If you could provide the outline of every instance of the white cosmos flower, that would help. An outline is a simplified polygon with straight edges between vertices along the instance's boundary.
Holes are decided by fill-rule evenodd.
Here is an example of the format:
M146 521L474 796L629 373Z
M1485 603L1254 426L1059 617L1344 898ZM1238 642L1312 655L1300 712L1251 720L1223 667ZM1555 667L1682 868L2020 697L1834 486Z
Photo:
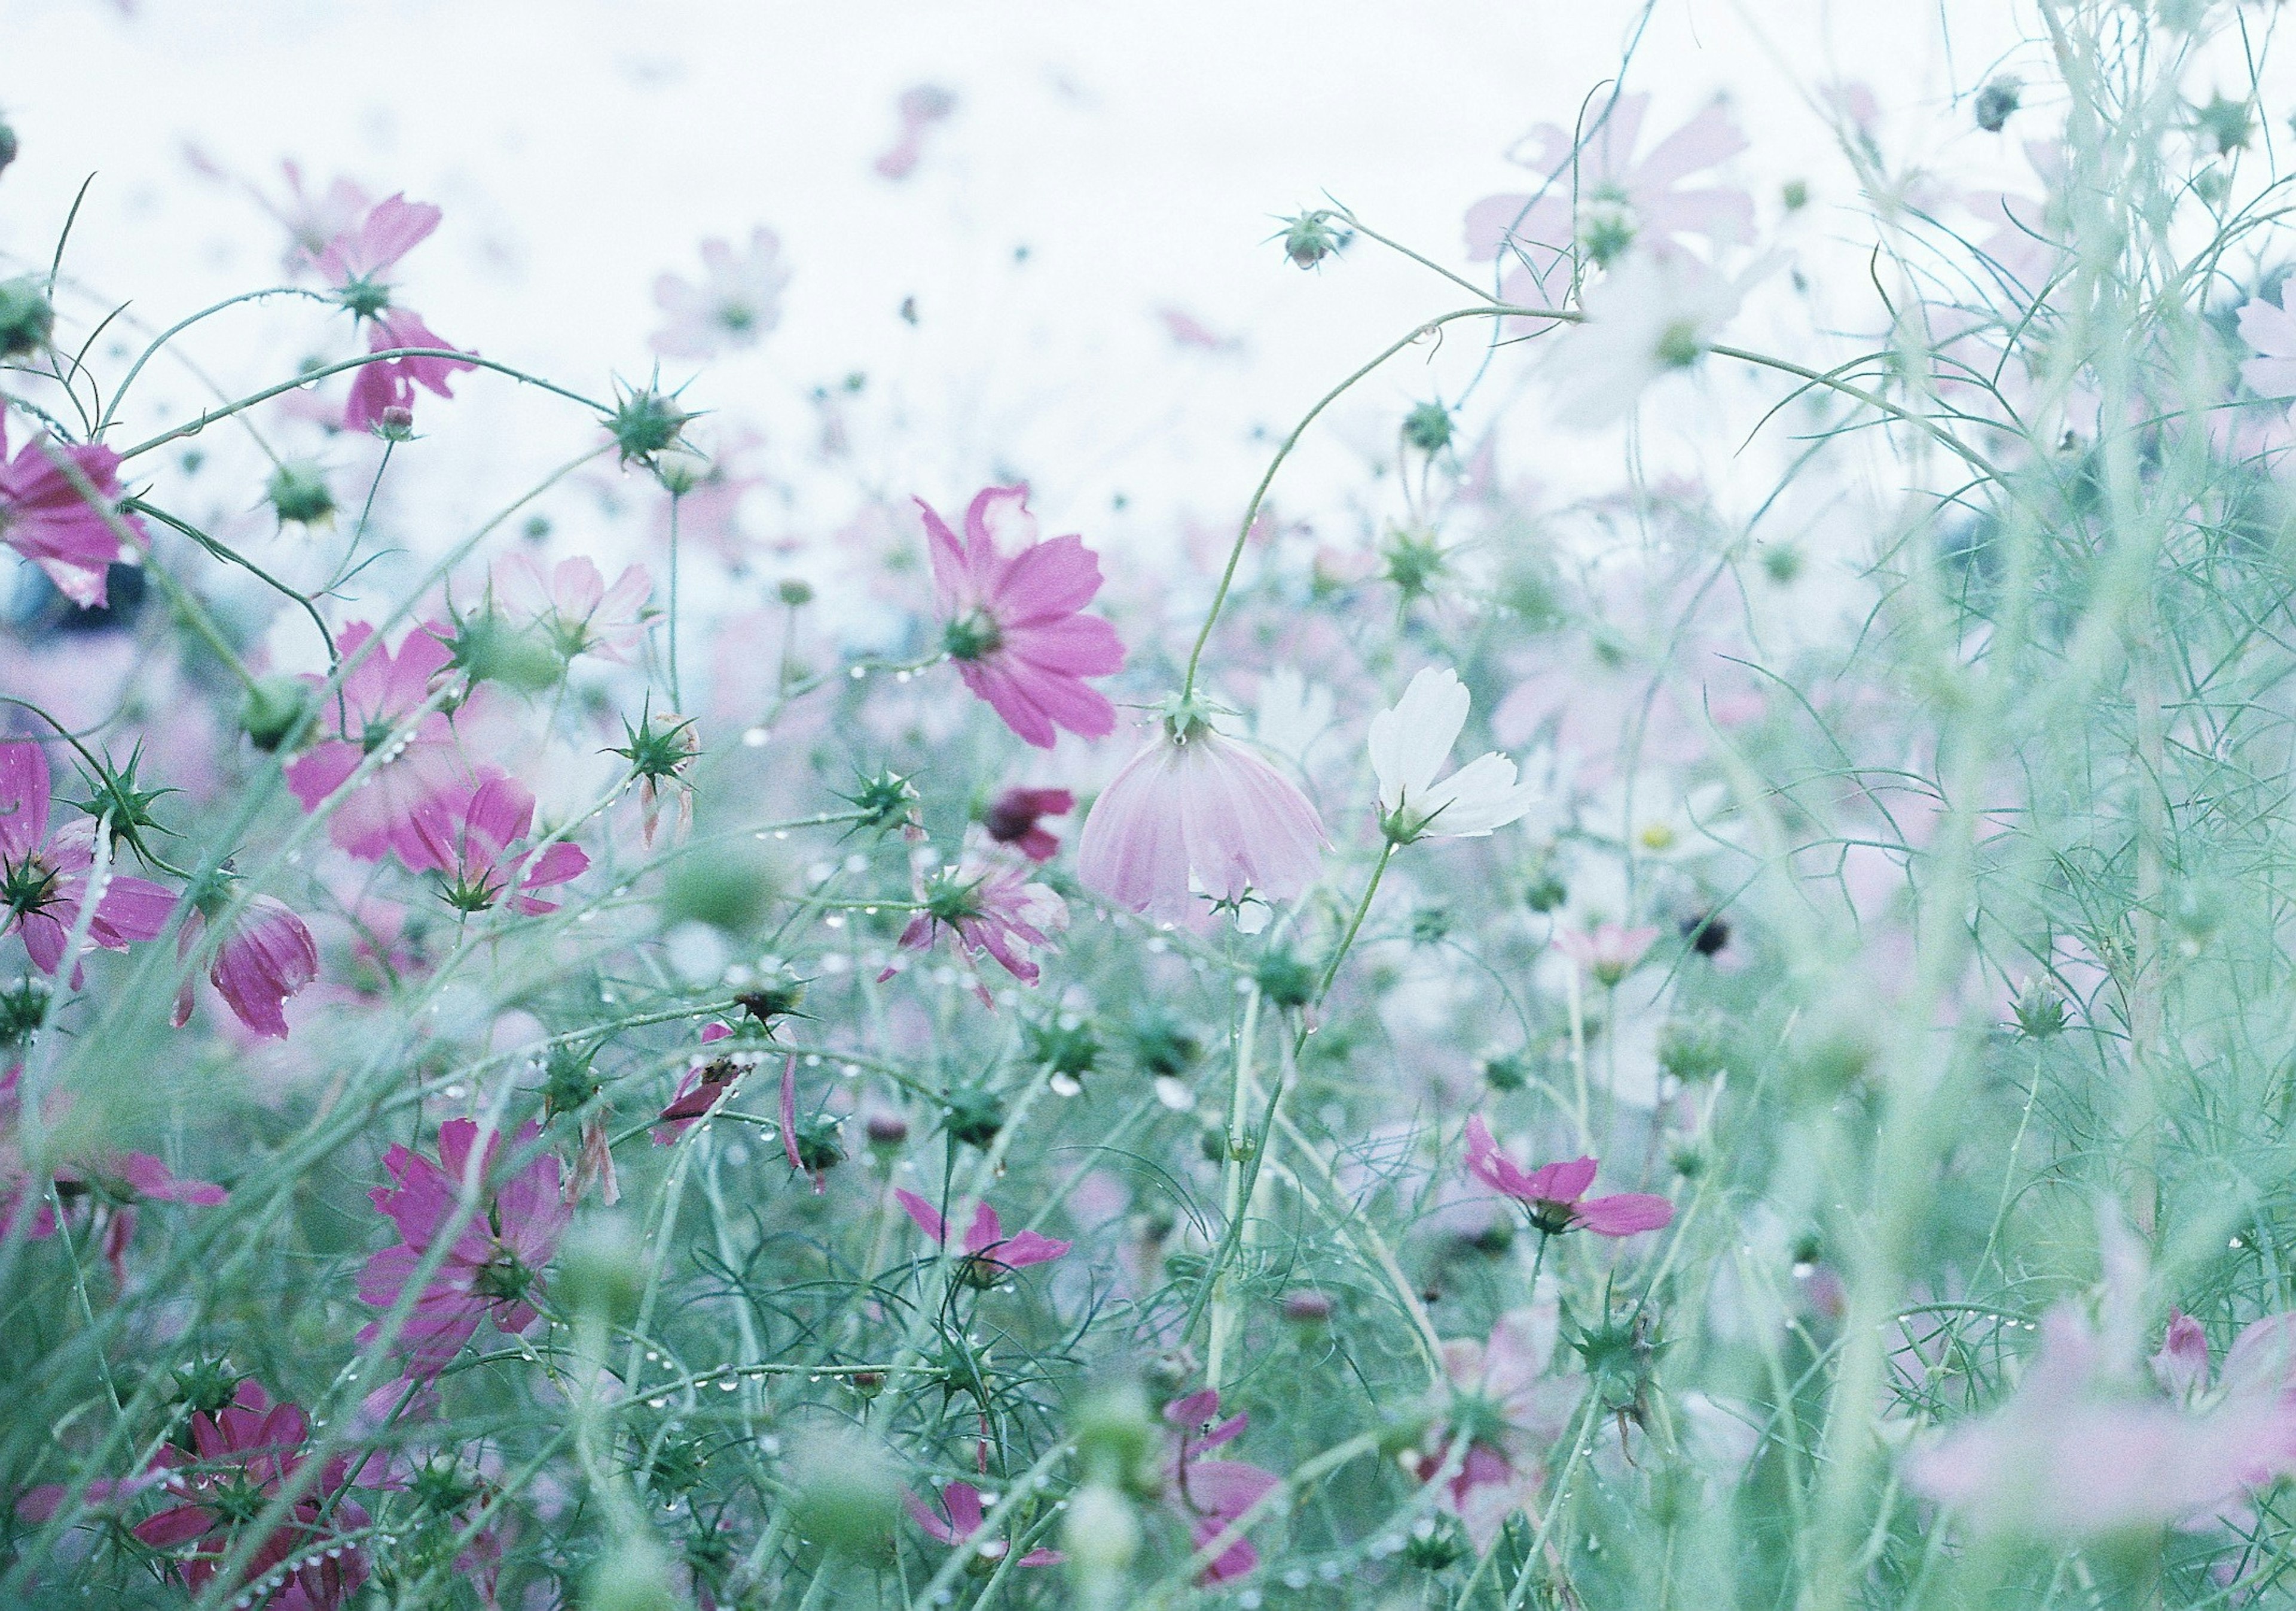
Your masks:
M1581 301L1586 321L1558 334L1552 343L1546 372L1553 383L1554 418L1566 428L1592 430L1626 418L1643 389L1668 374L1696 364L1739 309L1743 292L1760 268L1733 282L1686 253L1631 253L1587 290Z
M1394 708L1374 715L1368 732L1369 756L1379 783L1379 797L1386 832L1398 845L1426 837L1480 837L1522 816L1541 794L1535 782L1519 782L1516 764L1496 751L1476 757L1438 782L1436 777L1464 725L1472 699L1454 670L1431 667L1418 672Z

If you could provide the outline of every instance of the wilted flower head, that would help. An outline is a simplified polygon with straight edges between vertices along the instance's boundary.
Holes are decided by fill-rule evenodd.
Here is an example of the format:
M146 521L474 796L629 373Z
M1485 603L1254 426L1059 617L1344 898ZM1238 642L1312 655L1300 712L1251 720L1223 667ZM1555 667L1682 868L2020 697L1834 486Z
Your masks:
M1372 717L1367 742L1379 788L1383 831L1398 846L1426 837L1480 837L1521 817L1540 796L1536 783L1517 781L1516 764L1495 751L1478 756L1437 783L1435 776L1464 728L1472 698L1454 670L1428 667L1416 674L1398 705Z
M1074 796L1068 789L1019 788L1006 789L989 807L982 821L988 837L997 843L1013 845L1034 863L1048 862L1058 852L1059 838L1038 824L1042 817L1064 815L1074 808Z
M1162 920L1181 920L1199 913L1198 894L1222 907L1240 907L1249 895L1280 903L1301 895L1317 879L1327 839L1315 808L1292 782L1242 743L1222 736L1199 716L1183 714L1168 718L1114 777L1095 803L1080 838L1076 871L1085 887L1125 907Z
M120 522L132 531L142 532L140 520L116 513L116 505L124 494L118 478L119 455L99 444L62 446L44 432L34 434L10 461L7 454L6 406L0 403L0 543L39 567L64 596L84 609L106 605L108 568L121 558ZM58 461L73 466L96 496L91 501Z
M318 977L319 958L316 942L304 920L284 904L269 895L255 895L234 915L217 945L207 973L212 985L240 1022L260 1035L283 1039L289 1033L283 1003ZM206 924L206 915L195 908L185 920L179 937L179 955L190 955ZM187 977L178 991L172 1022L179 1028L189 1020L193 1007L193 980Z

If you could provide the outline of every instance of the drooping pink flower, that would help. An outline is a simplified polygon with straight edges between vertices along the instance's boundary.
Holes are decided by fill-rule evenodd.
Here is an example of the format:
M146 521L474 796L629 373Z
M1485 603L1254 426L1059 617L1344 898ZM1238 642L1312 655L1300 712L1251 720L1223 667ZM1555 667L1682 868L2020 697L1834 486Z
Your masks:
M668 1145L709 1112L728 1095L750 1062L722 1055L708 1058L695 1057L668 1104L660 1112L652 1133L656 1145ZM720 1020L706 1026L700 1036L704 1047L734 1034L731 1027Z
M2206 1391L2207 1343L2191 1321L2175 1325L2154 1367L2157 1378L2183 1402L2141 1395L2127 1366L2076 1309L2064 1305L2043 1318L2040 1348L2006 1402L1906 1457L1906 1476L1916 1490L1992 1531L2070 1541L2201 1522L2244 1507L2246 1492L2296 1472L2296 1315L2274 1315L2252 1325L2234 1343L2214 1392Z
M0 743L0 936L15 928L34 964L48 975L57 972L90 890L95 844L95 823L83 818L50 832L51 775L45 750L35 742ZM85 933L87 944L123 951L130 942L154 938L167 927L176 896L149 880L111 871L101 887ZM75 985L80 973L75 958Z
M421 848L418 860L401 855L415 870L439 871L448 881L444 898L459 911L471 912L490 909L508 895L518 912L533 916L557 911L557 903L542 899L535 892L564 884L587 870L589 858L580 847L562 839L536 856L527 844L537 804L531 792L518 780L499 773L485 780L464 801L436 795L414 807L412 828Z
M781 1079L778 1112L784 1154L792 1170L808 1175L815 1196L823 1195L826 1190L826 1171L842 1160L844 1155L837 1141L835 1121L817 1116L800 1127L796 1113L796 1057L793 1052L786 1058Z
M1442 1477L1447 1459L1455 1460L1436 1500L1439 1507L1458 1518L1478 1554L1488 1552L1508 1517L1529 1504L1543 1484L1545 1454L1567 1427L1578 1394L1572 1385L1549 1373L1559 1329L1555 1306L1550 1302L1512 1310L1500 1316L1487 1342L1452 1338L1441 1346L1448 1386L1439 1414L1410 1465L1422 1483ZM1451 1445L1464 1436L1466 1447L1455 1452Z
M906 178L914 168L922 154L925 132L935 124L947 119L955 108L955 98L949 91L931 84L920 84L903 92L897 104L902 125L895 143L877 158L873 166L879 176L896 182Z
M121 542L114 519L125 519L132 530L142 531L140 521L111 510L124 495L118 478L119 455L99 444L58 446L45 432L35 434L10 461L7 453L6 408L0 404L0 543L39 567L63 595L81 609L102 608L107 603L107 568L120 558ZM59 456L76 466L104 503L92 504L56 461Z
M1076 871L1085 887L1127 908L1162 920L1180 920L1198 913L1198 895L1219 906L1238 906L1249 893L1278 903L1303 894L1318 878L1326 836L1314 806L1288 779L1240 742L1225 738L1201 720L1172 718L1121 768L1095 802L1080 835Z
M435 799L464 799L473 786L447 717L435 709L422 714L411 732L394 740L393 731L429 700L452 658L437 625L419 626L406 634L395 653L379 644L365 653L374 630L363 622L345 626L338 638L338 650L347 662L358 656L336 697L323 699L321 731L329 734L286 768L287 781L307 812L315 811L348 781L370 755L381 754L379 762L359 786L337 805L327 826L331 840L352 856L374 861L393 851L410 867L426 866L430 851L415 829L416 813Z
M396 1304L433 1242L466 1204L471 1207L449 1252L416 1299L400 1337L413 1375L435 1376L470 1339L483 1318L508 1336L522 1332L538 1318L530 1300L569 1218L557 1157L545 1151L509 1179L496 1181L494 1166L503 1137L488 1131L482 1151L473 1152L480 1131L474 1122L458 1118L439 1126L437 1162L400 1145L392 1147L383 1161L396 1186L376 1188L369 1198L397 1228L402 1241L371 1256L360 1274L359 1296L367 1304L386 1309ZM529 1149L539 1137L539 1126L529 1122L511 1140L513 1149ZM359 1343L370 1344L381 1330L377 1321L361 1329Z
M240 1022L259 1034L284 1040L290 1032L283 1010L284 1002L316 978L320 962L316 941L301 918L283 903L268 895L257 895L237 914L218 945L207 972L212 985ZM191 954L205 925L205 915L195 908L186 920L179 936L179 956ZM188 1021L193 1004L193 982L188 976L179 988L172 1019L177 1028Z
M1006 1238L996 1212L984 1200L979 1202L963 1240L963 1278L971 1285L990 1287L1016 1269L1057 1260L1070 1251L1073 1244L1026 1230ZM938 1245L947 1249L949 1231L942 1215L922 1198L906 1190L897 1190L895 1196L909 1216Z
M1603 922L1588 931L1561 929L1553 936L1554 945L1604 986L1614 985L1638 964L1660 934L1658 928Z
M1022 484L980 490L969 506L962 541L930 506L917 500L927 531L939 611L946 623L944 644L967 686L1029 743L1051 748L1061 728L1089 740L1107 735L1115 727L1114 706L1082 679L1115 674L1123 665L1124 647L1108 621L1082 613L1102 585L1096 556L1075 534L1039 541L1035 518L1027 510L1028 487Z
M726 350L753 347L779 323L781 298L792 274L782 256L779 238L773 230L760 226L753 231L746 252L740 254L725 239L706 240L700 248L704 274L698 286L668 272L656 278L654 299L668 321L652 339L655 350L667 356L700 360L716 356Z
M334 297L365 325L371 353L402 348L456 349L430 330L417 313L393 305L391 285L381 276L436 229L442 215L435 205L410 203L399 193L375 204L357 222L336 235L315 258L316 266L333 289ZM412 409L416 386L448 398L454 374L476 367L463 357L409 356L368 363L357 371L345 413L345 429L368 431L381 424L385 408Z
M1059 838L1038 824L1042 817L1064 815L1074 808L1074 795L1067 789L1017 787L1005 789L989 807L982 822L988 837L996 843L1013 845L1035 863L1046 863L1058 852Z
M1736 243L1751 234L1752 198L1741 188L1717 182L1685 183L1711 171L1747 145L1725 105L1718 102L1636 157L1651 99L1647 94L1620 94L1573 159L1578 140L1571 131L1552 123L1534 128L1510 159L1537 175L1544 188L1538 193L1488 196L1468 209L1465 226L1468 255L1478 260L1494 259L1512 248L1528 257L1533 274L1543 278L1574 243L1596 263L1607 264L1635 244L1663 250L1683 236L1697 236L1714 245Z
M984 1526L985 1510L980 1492L967 1482L956 1481L945 1484L940 1492L941 1504L947 1514L947 1520L914 1495L905 1492L902 1497L909 1514L930 1536L955 1549L971 1548L980 1561L991 1566L1002 1562L1012 1548L1006 1539L979 1539ZM1061 1551L1039 1547L1021 1556L1014 1565L1029 1567L1060 1564L1067 1558Z
M1041 976L1030 950L1049 945L1049 934L1065 928L1069 918L1064 900L1047 886L1029 881L1026 869L970 860L958 867L945 868L918 881L918 898L923 905L904 929L898 945L903 950L928 950L945 929L970 966L984 953L992 957L1013 977L1033 986ZM973 989L986 1005L991 1001L987 987L976 978ZM890 966L879 976L881 982L897 970Z
M1525 1206L1536 1229L1551 1235L1580 1227L1607 1237L1620 1238L1664 1228L1673 1218L1673 1204L1664 1198L1639 1192L1591 1198L1585 1197L1599 1165L1590 1156L1525 1172L1499 1148L1481 1117L1474 1115L1467 1122L1466 1170L1472 1177Z
M163 1442L151 1465L169 1503L131 1529L137 1540L171 1562L175 1575L193 1593L208 1586L237 1541L235 1536L304 1465L310 1428L302 1410L290 1402L275 1405L258 1383L241 1381L231 1402L211 1413L195 1412L190 1419L191 1451ZM316 1611L343 1605L354 1597L368 1574L359 1546L343 1538L367 1526L368 1516L344 1493L352 1475L352 1457L338 1453L246 1561L242 1585L278 1582L266 1606Z
M521 552L498 562L493 574L496 588L512 617L534 624L546 633L557 651L567 660L584 653L621 664L643 640L652 580L644 565L628 565L609 588L596 565L585 556L563 560L546 573L535 555Z
M1189 1526L1193 1545L1199 1550L1221 1536L1281 1482L1275 1474L1250 1463L1209 1458L1210 1452L1234 1441L1249 1425L1249 1415L1240 1413L1221 1420L1217 1391L1207 1388L1170 1402L1162 1415L1173 1433L1166 1461L1166 1501ZM1200 1575L1199 1582L1208 1586L1243 1577L1256 1569L1259 1558L1256 1547L1241 1535L1219 1553Z

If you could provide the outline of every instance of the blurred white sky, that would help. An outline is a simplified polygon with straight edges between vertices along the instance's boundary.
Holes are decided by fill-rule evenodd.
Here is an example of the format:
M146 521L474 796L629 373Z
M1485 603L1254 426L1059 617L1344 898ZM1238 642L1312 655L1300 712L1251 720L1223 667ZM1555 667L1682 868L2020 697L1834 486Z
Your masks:
M1136 548L1171 540L1184 513L1226 524L1241 512L1266 448L1332 380L1460 292L1372 249L1304 275L1267 242L1276 216L1333 193L1384 229L1461 269L1461 215L1472 201L1521 180L1501 154L1538 121L1567 121L1616 69L1642 6L1622 0L1400 5L1328 0L1193 0L1150 7L909 0L865 5L430 0L321 6L299 0L0 0L0 102L21 135L23 157L0 181L0 252L44 261L79 182L96 174L67 262L81 279L157 324L231 291L276 281L279 233L241 193L193 174L184 147L275 192L281 159L444 206L445 225L404 266L404 298L447 338L593 392L649 370L654 275L694 268L699 241L775 227L794 271L781 328L758 349L709 368L687 399L764 425L770 451L803 452L811 425L794 398L854 371L869 376L860 455L870 484L955 504L990 473L1029 476L1051 527ZM1802 239L1835 229L1851 196L1810 95L1833 80L1873 83L1906 149L2012 172L2015 144L1973 132L1963 104L2017 37L2021 10L1999 1L1660 0L1628 81L1655 94L1660 132L1726 92L1756 146L1739 165L1773 231L1784 178L1813 182ZM442 519L509 490L586 439L578 418L474 376L454 404L423 405L425 486ZM1431 371L1409 355L1345 411L1284 486L1295 505L1359 469L1413 400L1457 389L1475 356L1463 339ZM187 349L234 386L284 373L328 327L258 312L217 323ZM870 170L896 132L898 93L922 81L947 86L959 102L906 184ZM1242 341L1232 353L1180 352L1155 314L1171 306ZM180 373L158 380L144 405L196 407L199 393ZM771 519L834 523L802 502Z

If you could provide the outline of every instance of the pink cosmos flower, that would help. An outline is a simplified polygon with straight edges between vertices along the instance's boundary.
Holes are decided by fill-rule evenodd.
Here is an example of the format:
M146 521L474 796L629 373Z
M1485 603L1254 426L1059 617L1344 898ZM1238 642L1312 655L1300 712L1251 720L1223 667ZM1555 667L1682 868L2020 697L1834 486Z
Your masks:
M2259 397L2285 405L2296 405L2296 311L2288 307L2292 285L2296 285L2296 276L2283 282L2278 307L2260 298L2250 300L2238 312L2238 333L2259 356L2246 360L2241 366L2242 380Z
M410 1375L435 1376L472 1337L482 1318L508 1336L523 1332L537 1317L530 1301L571 1212L562 1199L560 1163L544 1151L517 1174L497 1183L494 1168L502 1137L489 1131L482 1151L473 1154L479 1126L461 1118L440 1125L436 1163L401 1146L391 1147L383 1162L397 1185L373 1190L369 1198L398 1229L402 1242L371 1255L361 1273L358 1296L369 1305L386 1309L396 1304L432 1242L466 1201L473 1206L450 1250L414 1304L400 1340L409 1352ZM530 1148L539 1137L539 1126L529 1122L511 1141L514 1149ZM361 1345L371 1343L381 1329L375 1321L358 1333Z
M50 832L51 775L45 750L37 743L0 743L0 936L14 928L34 965L51 976L57 971L90 890L95 841L95 823L83 818ZM112 871L102 885L86 929L87 944L123 951L130 942L154 938L166 928L176 897L158 884ZM72 978L77 987L80 975L77 960Z
M256 895L237 915L218 945L208 971L212 985L240 1022L258 1034L284 1040L290 1032L283 1010L284 1002L317 978L320 960L314 937L302 919L283 903L267 895ZM179 956L190 955L206 922L205 915L195 908L186 920L179 936ZM193 982L188 976L179 988L171 1022L179 1028L188 1022L193 1005Z
M74 464L109 506L125 495L118 479L119 455L98 444L58 446L45 432L35 435L10 461L7 455L6 409L0 404L0 542L41 568L62 593L82 609L107 604L107 568L120 558L121 538L105 508L94 507L54 460L58 455ZM130 528L141 532L141 522L127 516Z
M1656 927L1600 923L1590 932L1565 929L1555 932L1552 944L1604 986L1614 985L1639 963L1660 932Z
M955 110L955 99L951 93L935 85L921 84L904 91L897 102L902 127L895 143L874 161L875 171L882 176L897 182L908 176L921 158L925 132L933 125L947 119Z
M447 903L464 913L490 909L508 893L519 912L533 916L557 911L557 903L541 899L535 892L569 882L588 869L588 856L579 846L562 840L535 857L527 844L537 804L530 790L515 779L498 774L488 778L463 802L436 795L414 807L412 826L421 847L420 859L406 859L410 867L440 872L450 881L444 894Z
M170 1503L131 1529L139 1541L169 1559L176 1576L194 1593L209 1585L236 1541L234 1536L302 1467L310 1429L303 1411L291 1402L275 1405L258 1383L241 1381L231 1402L212 1413L195 1412L190 1420L191 1451L162 1443L150 1468ZM276 1611L314 1611L343 1605L354 1597L368 1574L360 1549L340 1539L367 1525L367 1515L343 1494L352 1475L351 1457L339 1454L329 1460L319 1481L296 1501L283 1521L263 1540L245 1566L244 1585L278 1584L264 1604Z
M1030 948L1050 945L1049 933L1065 928L1069 919L1065 902L1047 886L1031 881L1024 869L970 861L959 867L943 869L918 883L918 898L923 906L906 925L898 944L902 950L928 951L945 929L970 966L986 953L1021 983L1035 985L1041 975ZM985 1005L991 1002L987 987L976 978L973 988ZM889 966L879 977L881 983L898 970Z
M707 1059L696 1058L668 1103L659 1114L652 1133L656 1145L668 1145L709 1112L728 1095L748 1063L723 1055ZM720 1020L705 1026L700 1038L704 1046L733 1035L731 1027Z
M1281 1482L1275 1474L1246 1462L1208 1458L1210 1452L1233 1441L1249 1426L1249 1416L1242 1413L1220 1420L1217 1391L1207 1388L1170 1402L1162 1414L1174 1434L1166 1461L1165 1501L1189 1525L1194 1548L1201 1550L1221 1535ZM1202 1585L1217 1584L1249 1575L1259 1565L1258 1550L1247 1539L1239 1536L1211 1562L1199 1577Z
M472 785L448 718L436 710L423 714L409 735L393 741L393 731L429 699L452 657L434 623L409 631L395 653L379 644L362 656L374 632L364 622L346 626L338 636L338 650L346 661L357 658L336 697L323 705L322 731L334 731L286 768L287 781L307 812L315 811L348 781L370 754L389 749L363 782L337 806L328 825L329 837L341 850L366 861L394 852L410 867L430 866L430 851L415 828L416 813L434 800L464 798Z
M365 324L371 353L398 348L449 349L450 344L429 329L418 314L393 306L390 285L380 277L436 230L442 215L435 205L410 203L399 193L375 204L357 223L336 235L315 258L316 266L334 288L335 298ZM450 397L453 375L476 367L466 360L450 357L406 356L365 364L357 372L344 416L345 429L368 431L381 424L385 408L412 409L417 385L442 397Z
M1074 534L1039 542L1036 521L1026 507L1028 487L1020 485L980 490L968 508L963 541L923 500L916 500L927 530L938 609L946 621L944 644L967 686L1026 741L1049 749L1061 728L1089 740L1108 735L1115 725L1114 707L1082 680L1119 672L1125 658L1122 644L1108 621L1081 613L1102 585L1096 555Z
M967 1482L955 1481L942 1487L940 1498L947 1520L911 1493L904 1492L903 1499L909 1514L929 1535L953 1548L971 1548L980 1561L990 1566L1002 1562L1012 1548L1008 1539L976 1540L983 1530L985 1511L980 1492ZM1060 1551L1039 1547L1021 1556L1015 1564L1022 1568L1060 1564L1067 1558Z
M610 589L595 564L586 557L568 558L545 573L537 558L521 552L498 562L493 574L496 587L514 617L532 623L548 634L554 648L567 660L584 653L622 664L643 640L652 585L650 574L643 564L626 567Z
M1735 243L1751 234L1752 200L1746 191L1719 183L1685 184L1712 170L1747 146L1725 105L1718 102L1636 158L1651 98L1644 94L1619 95L1573 163L1573 132L1551 123L1533 129L1509 159L1536 173L1545 186L1539 194L1497 194L1476 203L1465 216L1468 256L1489 261L1512 248L1529 256L1532 274L1543 279L1574 242L1596 263L1608 264L1635 243L1664 250L1683 236L1696 236L1716 245Z
M973 1286L991 1287L1016 1269L1056 1260L1070 1251L1073 1244L1026 1230L1006 1238L996 1212L985 1200L979 1202L963 1242L963 1279ZM947 1227L941 1214L922 1197L903 1189L894 1194L912 1220L945 1250L947 1243Z
M697 360L710 358L728 349L751 348L779 323L781 297L791 276L775 231L761 226L753 231L746 253L737 256L733 246L724 240L706 240L700 248L704 271L702 284L693 285L676 274L663 274L655 282L654 298L669 320L652 339L655 349L665 356Z
M1318 878L1326 836L1315 808L1292 783L1240 742L1225 738L1201 720L1173 718L1121 768L1095 801L1080 837L1076 871L1084 887L1132 910L1162 920L1181 920L1197 912L1195 891L1220 906L1239 905L1250 893L1277 903L1303 894Z
M1471 1176L1524 1206L1536 1229L1551 1235L1582 1227L1605 1237L1620 1238L1664 1228L1673 1218L1673 1204L1663 1197L1640 1193L1619 1194L1589 1199L1585 1195L1599 1166L1591 1156L1554 1164L1526 1173L1503 1152L1479 1115L1468 1119L1466 1168Z
M1074 796L1068 789L1013 787L1002 792L983 818L987 835L995 842L1014 846L1032 861L1041 863L1048 861L1058 852L1059 838L1038 824L1041 817L1063 815L1074 809Z
M1448 1457L1456 1460L1437 1497L1439 1508L1458 1518L1478 1554L1488 1553L1508 1517L1529 1504L1544 1484L1544 1455L1567 1427L1578 1393L1570 1384L1548 1373L1559 1331L1554 1304L1542 1304L1510 1311L1500 1317L1486 1342L1452 1338L1441 1346L1449 1386L1443 1415L1431 1428L1410 1468L1423 1483L1440 1477ZM1467 1445L1454 1456L1450 1445L1463 1436Z
M2229 1352L2214 1394L2206 1393L2206 1339L2192 1321L2177 1315L2153 1367L2155 1378L2181 1402L2141 1395L2112 1350L2075 1308L2064 1305L2042 1321L2040 1347L2010 1398L1991 1414L1961 1425L1907 1458L1905 1473L1914 1487L1989 1530L2070 1540L2193 1523L2242 1506L2245 1492L2296 1472L2296 1315L2273 1315L2246 1329Z

